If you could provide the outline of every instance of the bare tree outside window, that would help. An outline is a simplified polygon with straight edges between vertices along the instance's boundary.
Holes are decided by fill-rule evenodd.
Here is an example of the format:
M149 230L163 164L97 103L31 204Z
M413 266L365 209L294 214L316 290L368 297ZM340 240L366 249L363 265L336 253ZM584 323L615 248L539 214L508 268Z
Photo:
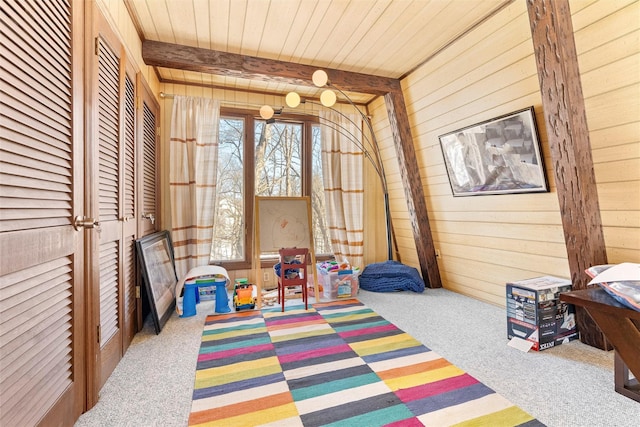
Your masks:
M263 121L256 121L255 128L256 147L255 154L256 175L255 190L257 196L286 197L298 197L302 195L302 125L298 123L283 123L279 122L267 124Z
M217 186L215 207L216 208L211 259L215 261L245 260L244 238L245 223L244 206L244 146L245 124L243 119L227 118L221 118L219 124L219 145Z
M311 139L312 149L312 169L311 173L312 185L311 203L312 213L312 222L315 250L315 254L332 254L332 248L326 218L324 190L322 170L322 164L321 151L322 147L321 130L319 124L312 127L312 135Z

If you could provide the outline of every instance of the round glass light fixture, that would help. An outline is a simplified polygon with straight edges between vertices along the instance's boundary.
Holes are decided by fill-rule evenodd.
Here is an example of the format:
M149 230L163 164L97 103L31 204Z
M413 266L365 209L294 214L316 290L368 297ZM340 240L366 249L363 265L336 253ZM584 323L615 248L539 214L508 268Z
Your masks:
M323 70L317 70L313 73L312 78L312 80L315 86L320 87L322 87L326 85L328 81L328 77L327 73Z
M263 105L260 109L260 115L263 119L267 120L273 117L274 113L274 111L272 107L268 105Z
M292 108L296 107L300 104L301 100L300 95L295 92L290 92L286 95L285 99L286 105Z
M328 107L332 107L336 102L337 98L335 92L329 89L328 89L326 90L325 90L321 93L320 100L323 106Z

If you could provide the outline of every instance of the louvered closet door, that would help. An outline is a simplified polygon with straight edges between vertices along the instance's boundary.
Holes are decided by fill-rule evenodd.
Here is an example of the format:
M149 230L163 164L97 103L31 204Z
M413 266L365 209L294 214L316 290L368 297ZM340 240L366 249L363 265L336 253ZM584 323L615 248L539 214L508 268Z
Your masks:
M149 87L138 72L136 87L139 101L137 107L137 130L138 142L136 146L137 159L136 164L137 192L137 216L138 236L141 237L155 232L159 227L156 215L158 211L157 204L157 178L156 174L158 129L159 125L158 119L160 108ZM142 328L145 314L150 310L144 296L137 299L137 323L138 329ZM143 288L142 283L138 283L138 288ZM143 302L146 306L143 311Z
M99 388L102 387L121 358L123 351L122 339L123 295L122 277L124 273L121 260L123 256L122 227L120 219L120 212L123 195L123 186L121 170L122 149L127 146L121 146L122 124L123 117L120 109L122 94L120 83L120 59L117 52L101 37L97 38L98 77L97 110L97 157L97 165L94 169L98 187L97 196L97 215L100 225L98 244L98 261L97 266L99 273L98 289L94 286L94 292L98 290L99 318L99 326L97 339L99 347ZM91 265L96 266L95 259Z
M122 337L123 354L129 346L137 330L137 295L136 291L137 281L136 273L135 240L137 236L136 209L136 168L135 164L136 106L135 73L128 70L125 76L124 89L123 135L122 187L123 198L120 209L122 224L122 261L123 265L122 270L123 289L122 308L123 317L122 322L123 333Z
M121 43L102 15L99 8L93 3L94 7L91 14L93 26L91 32L94 36L90 61L88 61L92 84L88 103L91 111L88 147L87 165L93 171L90 184L93 196L88 204L88 208L98 218L100 231L90 243L91 249L88 254L88 263L91 267L90 277L91 327L90 345L93 358L89 367L88 400L90 404L97 401L100 390L123 356L137 330L138 318L134 242L138 235L136 210L139 197L136 190L137 170L137 96L136 72L132 61L128 61Z
M152 233L158 229L157 224L157 176L156 172L157 156L158 121L159 107L157 103L148 90L144 90L141 96L142 102L142 106L139 117L142 122L141 129L142 151L141 155L142 159L141 169L140 186L141 214L139 218L139 225L140 235L143 236Z
M74 216L83 214L83 162L82 24L84 1L71 3L63 0L33 1L3 0L0 6L0 265L0 426L72 425L83 411L85 390L84 358L85 354L83 272L85 231L73 228Z

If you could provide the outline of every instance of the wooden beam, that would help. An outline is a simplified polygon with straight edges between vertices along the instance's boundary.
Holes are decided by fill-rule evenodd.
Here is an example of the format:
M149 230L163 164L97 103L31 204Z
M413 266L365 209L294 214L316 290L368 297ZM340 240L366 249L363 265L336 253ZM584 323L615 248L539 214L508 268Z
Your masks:
M402 91L398 82L396 89L386 94L384 99L386 104L398 162L408 207L409 214L422 276L427 286L431 288L440 288L442 285L436 258L436 254L429 222L427 209L422 184L410 129L410 125Z
M182 45L147 40L142 43L142 56L146 65L200 72L205 73L240 78L265 81L275 81L294 85L313 86L311 79L313 73L318 67L308 65L230 53ZM367 93L382 96L391 91L398 80L394 79L339 70L323 68L329 77L329 81L343 91Z
M527 5L540 86L545 120L562 220L573 289L578 290L586 288L590 279L585 272L588 267L607 263L606 249L603 234L587 123L571 17L568 0L528 0ZM586 312L580 309L577 313L577 323L583 343L609 350L611 346Z

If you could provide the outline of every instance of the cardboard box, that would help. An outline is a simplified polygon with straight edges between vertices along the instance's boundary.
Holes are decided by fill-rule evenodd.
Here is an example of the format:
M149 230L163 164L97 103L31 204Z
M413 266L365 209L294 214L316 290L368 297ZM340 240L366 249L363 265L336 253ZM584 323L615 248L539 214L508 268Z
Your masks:
M559 293L571 291L571 284L570 280L549 276L544 276L510 283L506 284L507 328L507 335L509 339L516 337L533 342L532 350L540 351L578 338L575 319L575 306L560 301Z

